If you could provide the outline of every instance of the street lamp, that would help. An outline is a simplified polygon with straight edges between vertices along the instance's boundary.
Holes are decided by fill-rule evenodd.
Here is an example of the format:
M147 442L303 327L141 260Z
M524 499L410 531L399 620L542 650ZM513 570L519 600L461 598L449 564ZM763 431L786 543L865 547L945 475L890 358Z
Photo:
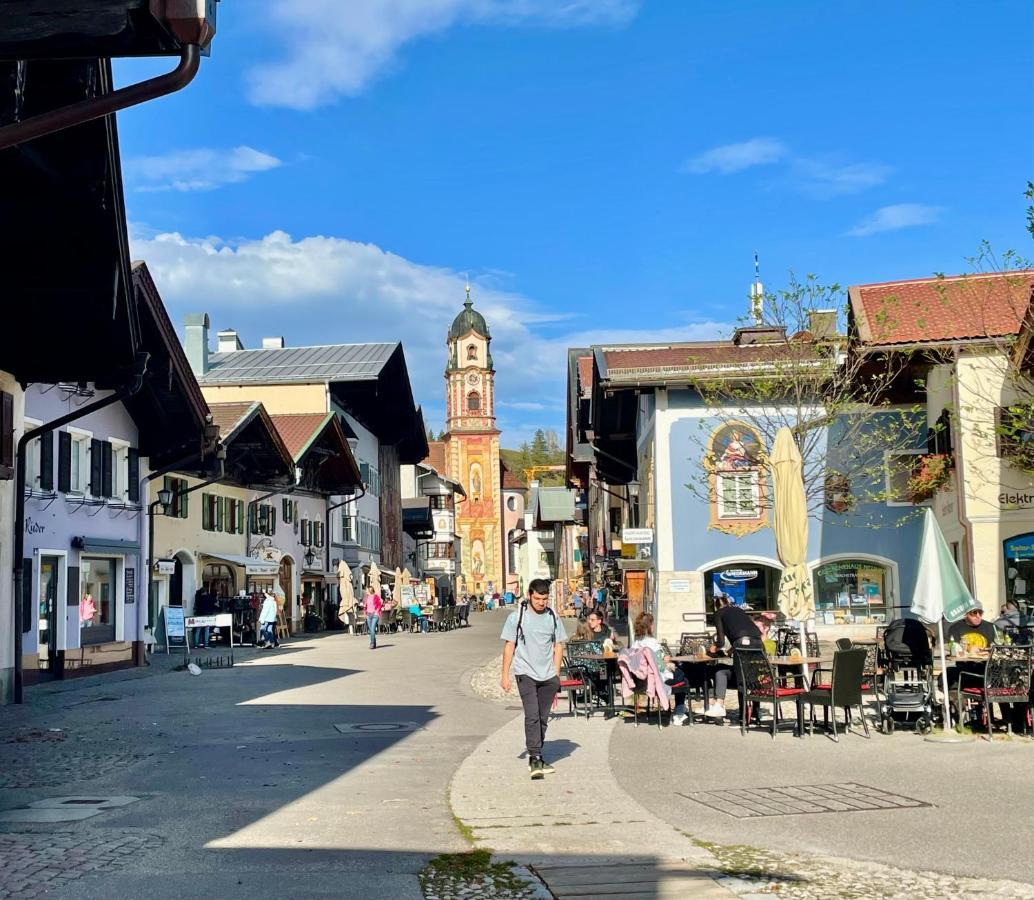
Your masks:
M640 483L635 480L628 482L627 487L628 496L633 499L638 498L640 493Z
M317 558L317 556L311 547L305 552L304 558L306 565L311 568L314 564Z
M157 495L159 503L161 506L164 515L169 515L173 500L173 493L168 487L164 487L158 490Z

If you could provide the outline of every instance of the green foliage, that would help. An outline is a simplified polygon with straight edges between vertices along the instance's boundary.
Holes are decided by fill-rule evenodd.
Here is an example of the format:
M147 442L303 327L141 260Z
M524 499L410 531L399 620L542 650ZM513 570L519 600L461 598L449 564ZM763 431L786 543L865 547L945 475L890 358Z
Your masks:
M500 453L501 457L514 476L524 481L526 470L539 466L563 466L565 462L565 455L555 431L543 429L536 429L531 443L525 442L517 450L501 449ZM561 471L539 472L536 477L544 485L550 486L563 485L565 481L565 474Z

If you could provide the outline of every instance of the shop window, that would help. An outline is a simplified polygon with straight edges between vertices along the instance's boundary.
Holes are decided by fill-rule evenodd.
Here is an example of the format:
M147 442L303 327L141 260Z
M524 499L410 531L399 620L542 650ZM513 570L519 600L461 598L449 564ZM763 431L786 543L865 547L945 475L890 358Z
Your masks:
M755 471L719 474L717 478L718 488L718 514L720 519L755 518L761 516L759 473Z
M909 487L909 481L914 478L919 470L925 451L918 450L888 452L885 457L886 481L886 501L888 505L895 506L916 505Z
M1006 579L1006 600L1015 602L1022 609L1031 603L1030 599L1034 592L1034 533L1027 533L1004 540L1003 551Z
M467 411L473 413L479 413L481 409L481 398L479 393L475 392L470 392L467 397Z
M839 621L851 621L876 615L885 616L891 582L891 573L889 567L866 559L846 559L825 563L814 570L813 583L816 610L819 616L829 624Z
M205 565L202 574L202 584L205 591L217 597L233 597L236 593L236 577L232 567L222 563L212 563Z
M81 588L79 605L81 644L86 645L113 641L115 637L116 593L116 580L117 564L115 559L83 556L80 560L80 576Z
M752 562L732 563L708 571L705 576L705 584L711 595L709 600L724 596L745 609L760 610L773 610L777 608L777 596L781 573L779 569ZM708 622L712 622L713 604L708 602Z

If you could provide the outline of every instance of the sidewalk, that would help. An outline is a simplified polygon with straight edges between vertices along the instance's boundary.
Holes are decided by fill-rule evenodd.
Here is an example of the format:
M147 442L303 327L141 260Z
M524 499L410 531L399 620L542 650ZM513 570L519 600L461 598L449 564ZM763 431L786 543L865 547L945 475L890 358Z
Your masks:
M665 898L674 897L727 898L734 895L716 882L713 856L648 811L620 788L610 772L608 753L611 733L621 720L596 717L591 721L562 715L550 723L544 755L556 768L556 774L536 783L530 780L524 753L523 715L518 715L482 742L462 763L450 784L453 813L469 829L476 847L491 850L498 856L531 866L557 898L620 896L624 898Z

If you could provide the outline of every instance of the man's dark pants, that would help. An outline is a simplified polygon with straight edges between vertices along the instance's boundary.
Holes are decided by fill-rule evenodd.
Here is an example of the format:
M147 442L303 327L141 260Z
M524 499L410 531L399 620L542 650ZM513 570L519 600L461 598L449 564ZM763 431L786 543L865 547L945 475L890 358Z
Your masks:
M555 676L547 681L538 681L524 674L515 676L524 709L525 720L526 745L529 758L541 757L548 721L554 698L559 690L559 678Z

